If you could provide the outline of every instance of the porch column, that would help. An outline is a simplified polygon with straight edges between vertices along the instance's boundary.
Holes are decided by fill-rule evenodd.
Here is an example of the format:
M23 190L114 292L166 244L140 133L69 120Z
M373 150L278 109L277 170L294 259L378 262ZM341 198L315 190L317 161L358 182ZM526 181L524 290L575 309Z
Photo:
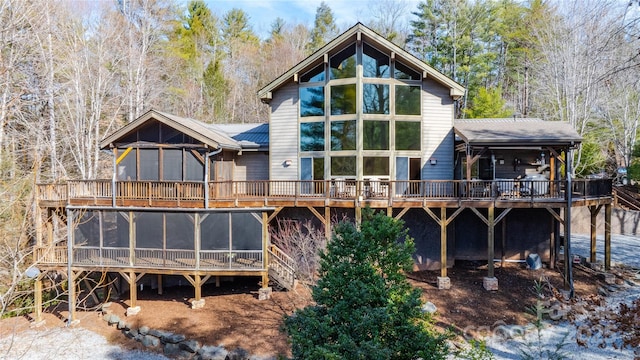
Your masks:
M73 271L71 271L67 274L68 286L68 295L69 311L67 323L67 326L71 326L77 322L75 313L76 311L76 290L75 275Z
M611 227L612 205L607 203L605 206L605 256L604 263L606 271L609 271L611 267Z
M328 206L325 206L324 211L325 212L324 217L325 221L324 225L325 237L328 242L331 238L332 234L331 225L331 216L330 209L332 209Z
M571 249L571 223L572 201L572 181L571 177L572 173L572 159L573 153L569 146L567 147L565 153L566 188L565 189L566 203L564 225L564 269L565 267L564 282L565 290L569 290L569 297L573 299L574 293L572 266Z

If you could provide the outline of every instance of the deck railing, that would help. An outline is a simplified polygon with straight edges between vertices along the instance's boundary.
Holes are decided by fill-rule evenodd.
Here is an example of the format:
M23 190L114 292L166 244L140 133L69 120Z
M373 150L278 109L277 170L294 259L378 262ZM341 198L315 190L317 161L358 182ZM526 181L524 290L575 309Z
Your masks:
M262 250L201 250L198 255L195 250L173 249L160 249L136 248L132 254L128 248L75 246L73 250L73 261L72 266L84 266L130 268L146 268L189 270L241 270L248 271L265 269ZM36 263L47 265L67 265L67 246L53 246L35 248Z
M360 180L335 179L331 180L289 181L228 181L212 182L208 184L208 200L279 199L345 199L376 200L459 199L541 200L565 198L566 180L531 180L429 180L394 181L375 179ZM192 201L205 202L205 185L201 182L133 181L118 181L116 185L115 199L119 201L136 200L145 200ZM56 201L65 202L71 199L113 199L113 183L108 180L93 180L89 181L70 181L65 184L39 184L39 199L45 201ZM611 196L612 184L611 179L574 179L572 183L572 195L579 198L602 196Z

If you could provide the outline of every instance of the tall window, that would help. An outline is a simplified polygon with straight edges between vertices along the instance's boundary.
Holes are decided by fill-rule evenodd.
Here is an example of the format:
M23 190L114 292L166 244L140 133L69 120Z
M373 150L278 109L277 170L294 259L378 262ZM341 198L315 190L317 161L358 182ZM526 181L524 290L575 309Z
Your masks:
M396 158L417 159L420 166L422 158L422 69L398 54L392 59L391 50L374 47L365 37L362 42L352 43L329 54L328 63L316 63L309 66L299 78L300 88L299 138L301 155L301 180L318 179L325 176L350 178L393 177L392 171L397 171Z

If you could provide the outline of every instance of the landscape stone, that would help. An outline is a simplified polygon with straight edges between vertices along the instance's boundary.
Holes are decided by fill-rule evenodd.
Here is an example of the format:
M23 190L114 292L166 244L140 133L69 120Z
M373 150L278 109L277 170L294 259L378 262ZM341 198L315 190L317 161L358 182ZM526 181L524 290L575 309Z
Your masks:
M141 326L138 331L142 335L147 335L150 330L148 326Z
M161 339L164 343L171 343L176 344L181 342L185 340L186 338L184 335L180 334L166 333L168 334L163 335Z
M110 325L117 324L122 320L116 315L113 315L113 313L108 321L109 326Z
M191 353L195 353L200 347L200 344L195 340L187 340L179 343L179 347L182 349L187 351Z
M138 314L141 310L140 306L135 306L137 307L131 307L127 308L126 313L127 316L133 316Z
M146 347L156 347L160 345L160 341L157 337L149 335L143 335L141 343Z
M225 360L229 352L224 347L212 346L204 346L198 351L200 359L205 360Z
M169 357L175 357L181 350L178 344L168 343L164 346L164 355L168 356Z
M226 357L225 360L249 360L250 356L250 354L244 349L239 347L229 352Z

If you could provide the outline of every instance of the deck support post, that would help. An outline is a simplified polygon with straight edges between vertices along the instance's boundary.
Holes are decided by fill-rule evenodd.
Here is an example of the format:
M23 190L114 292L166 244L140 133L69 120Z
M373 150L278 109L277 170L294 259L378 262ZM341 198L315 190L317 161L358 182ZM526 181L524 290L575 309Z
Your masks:
M597 232L597 216L601 209L602 205L597 206L589 206L590 216L590 262L595 264L596 260L596 250L597 244L596 240Z
M324 210L325 214L324 215L325 221L324 225L325 237L328 242L331 238L332 234L331 225L331 211L330 213L331 208L329 206L325 206Z
M494 252L495 244L495 219L494 215L495 211L495 207L493 205L488 207L488 215L487 219L488 223L488 234L487 232L488 240L488 277L491 278L495 277L494 268L494 263L493 261L495 256Z
M77 299L75 278L77 278L72 270L67 274L68 286L68 294L69 312L67 322L67 326L70 326L76 323L76 318L75 314L76 310L76 303Z
M605 252L604 256L605 256L604 262L605 270L609 271L611 267L611 227L612 205L607 203L605 206Z
M194 277L194 297L195 301L200 301L201 299L201 276L197 274Z
M549 266L550 270L555 268L555 258L556 254L555 250L556 238L556 221L552 216L551 218L551 223L550 244L550 249L549 247L550 253Z
M445 207L441 207L440 222L441 233L440 240L440 246L441 250L440 255L441 266L440 277L447 277L447 218L446 220L447 215Z
M269 248L270 244L269 237L269 228L268 224L269 222L269 218L266 211L262 211L262 238L263 260L263 268L261 288L265 288L269 287L269 278L268 274L269 264ZM218 280L216 280L217 285L218 284Z
M163 276L162 274L158 274L157 276L158 290L158 295L162 295L163 293Z
M43 319L42 318L42 308L43 304L42 299L42 279L40 275L38 275L35 280L34 287L34 319L36 324L41 323Z
M506 220L505 218L502 222L502 228L501 226L502 231L501 236L501 267L504 267L506 258L506 247L507 225Z
M136 306L137 300L137 278L135 272L131 271L129 274L129 278L130 302L130 307L134 309L137 305Z
M573 298L574 294L572 263L571 252L571 216L573 200L572 199L573 195L572 174L572 164L573 152L571 148L567 147L565 154L566 187L565 188L566 203L564 225L564 269L565 267L564 282L565 290L568 290L569 294L569 298Z

